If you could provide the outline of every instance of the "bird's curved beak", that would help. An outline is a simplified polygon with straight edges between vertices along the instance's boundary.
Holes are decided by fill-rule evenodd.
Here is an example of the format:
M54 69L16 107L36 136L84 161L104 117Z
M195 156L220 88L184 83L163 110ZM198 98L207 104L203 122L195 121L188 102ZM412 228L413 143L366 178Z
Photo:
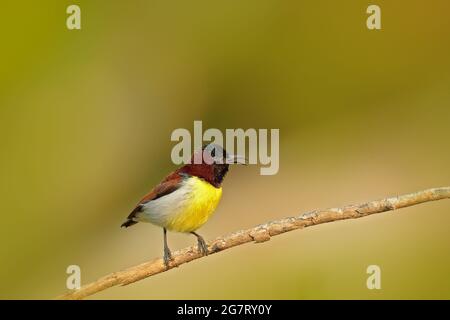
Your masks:
M246 157L239 155L229 155L227 158L227 163L232 164L238 164L247 165L248 163L248 159Z

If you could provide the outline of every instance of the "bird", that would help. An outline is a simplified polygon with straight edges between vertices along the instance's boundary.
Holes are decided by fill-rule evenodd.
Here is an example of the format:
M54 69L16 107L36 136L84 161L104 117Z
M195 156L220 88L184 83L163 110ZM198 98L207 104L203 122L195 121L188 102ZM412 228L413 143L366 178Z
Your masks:
M121 226L127 228L140 222L147 222L163 228L164 251L163 262L168 269L172 256L167 240L167 231L196 235L198 251L203 255L208 255L208 248L204 238L195 231L205 224L216 209L222 195L222 184L231 164L246 164L246 158L238 155L230 155L219 145L212 143L201 146L203 148L193 153L190 163L185 164L165 177L161 182L142 198Z

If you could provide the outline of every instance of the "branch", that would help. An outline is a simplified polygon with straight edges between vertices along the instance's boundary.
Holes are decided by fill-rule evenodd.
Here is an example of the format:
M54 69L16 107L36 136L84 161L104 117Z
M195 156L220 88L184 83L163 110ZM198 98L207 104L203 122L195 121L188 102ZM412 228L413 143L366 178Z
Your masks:
M290 217L265 223L246 230L241 230L218 238L208 244L208 253L212 254L240 245L251 242L259 243L267 241L272 237L283 233L325 223L348 219L362 218L369 215L416 205L426 202L450 198L450 186L449 187L435 188L404 195L382 199L356 205L351 205L340 208L333 208L308 212L296 217ZM59 297L59 299L81 299L117 285L126 285L169 270L191 261L201 258L202 256L197 250L196 246L191 246L172 253L173 259L167 269L161 257L124 270L112 273L99 279L76 290Z

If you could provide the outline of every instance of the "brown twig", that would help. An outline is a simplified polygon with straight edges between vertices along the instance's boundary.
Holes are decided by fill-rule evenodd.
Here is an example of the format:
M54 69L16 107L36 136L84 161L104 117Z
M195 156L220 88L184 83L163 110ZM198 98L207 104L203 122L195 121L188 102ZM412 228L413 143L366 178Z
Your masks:
M218 238L208 244L209 254L213 254L236 246L251 242L258 243L268 241L272 237L290 231L324 223L348 219L353 219L415 205L426 202L450 198L450 187L440 187L403 195L340 208L334 208L309 212L296 217L290 217L265 223L246 230L241 230ZM126 285L169 270L180 265L202 257L194 245L177 251L172 254L173 259L168 268L164 265L162 257L118 272L114 272L76 290L59 297L61 299L81 299L117 285Z

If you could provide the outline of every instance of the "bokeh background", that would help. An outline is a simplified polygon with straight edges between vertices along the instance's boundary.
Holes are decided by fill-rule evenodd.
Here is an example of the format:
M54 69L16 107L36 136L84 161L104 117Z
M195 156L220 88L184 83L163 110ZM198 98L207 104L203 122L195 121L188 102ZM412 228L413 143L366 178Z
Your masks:
M274 219L298 214L309 210L343 205L445 185L450 183L450 37L449 0L348 1L298 0L194 1L154 1L6 0L1 3L0 100L0 204L2 227L0 234L0 298L52 298L66 292L66 266L77 263L82 269L82 283L162 255L162 230L149 224L140 224L126 230L118 227L142 195L172 170L170 133L177 128L192 129L194 120L202 120L205 128L280 128L280 172L274 176L259 176L259 166L234 167L225 181L223 199L214 217L199 231L207 239ZM357 220L334 223L279 236L264 244L250 244L208 257L126 287L113 288L92 297L99 299L214 299L411 298L450 298L450 203L439 201ZM382 8L382 31L370 31L365 27L367 5L375 3ZM81 6L82 31L66 30L66 7L72 3ZM366 289L366 267L372 263L382 267L382 290ZM172 250L196 243L192 236L169 234Z

